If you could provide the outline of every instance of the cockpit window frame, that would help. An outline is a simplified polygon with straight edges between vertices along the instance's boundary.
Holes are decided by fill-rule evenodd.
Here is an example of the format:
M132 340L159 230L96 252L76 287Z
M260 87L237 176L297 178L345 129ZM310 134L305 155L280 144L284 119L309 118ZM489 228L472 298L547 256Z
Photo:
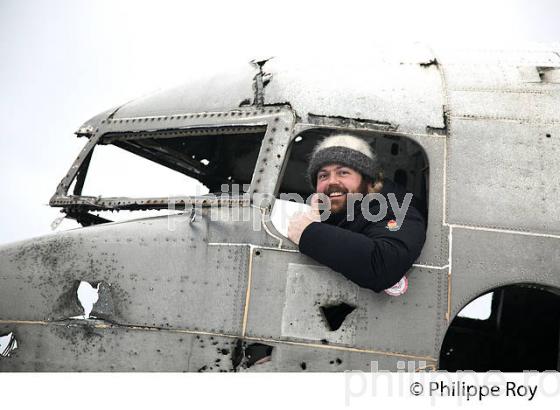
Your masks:
M211 131L225 127L238 128L249 127L261 127L265 130L252 178L249 193L251 197L255 193L273 193L295 122L295 116L289 107L275 106L258 108L250 107L224 112L213 112L182 114L163 116L128 118L109 118L101 121L87 133L79 133L79 136L89 137L88 141L57 188L49 203L53 207L62 207L66 211L73 209L92 210L126 210L167 208L170 202L175 203L176 198L163 198L91 197L69 194L72 184L76 181L75 191L80 193L92 153L96 145L107 141L108 136L121 134L128 135L135 133L152 133L160 131L175 130ZM188 196L182 199L185 204L205 204L208 199L204 197ZM246 202L245 199L231 197L217 199L218 205Z

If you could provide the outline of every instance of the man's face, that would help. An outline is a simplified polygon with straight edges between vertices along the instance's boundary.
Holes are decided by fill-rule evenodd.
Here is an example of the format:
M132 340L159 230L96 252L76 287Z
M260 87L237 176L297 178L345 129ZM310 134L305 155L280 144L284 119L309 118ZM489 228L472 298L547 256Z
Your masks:
M330 198L331 206L330 211L333 213L338 213L346 209L347 198L347 194L352 193L358 193L367 194L368 190L368 186L363 179L361 174L349 167L337 164L325 165L320 169L317 175L316 188L317 193L322 193L326 195Z

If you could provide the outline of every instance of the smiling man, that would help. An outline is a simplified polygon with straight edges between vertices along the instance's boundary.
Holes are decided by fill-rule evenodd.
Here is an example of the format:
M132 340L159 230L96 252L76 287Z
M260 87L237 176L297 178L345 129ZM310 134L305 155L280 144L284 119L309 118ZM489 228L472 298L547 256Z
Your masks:
M419 256L425 240L425 221L420 212L413 206L409 206L404 218L399 224L392 206L385 208L382 203L391 203L390 198L392 193L399 204L405 203L406 191L388 179L383 179L381 168L376 154L365 140L351 135L335 135L322 140L313 151L308 169L308 176L316 191L329 197L330 203L330 216L322 223L316 201L312 211L296 215L289 222L288 237L298 245L302 253L340 273L360 286L378 292L390 288L398 283ZM381 200L365 201L372 198L367 194L382 195Z

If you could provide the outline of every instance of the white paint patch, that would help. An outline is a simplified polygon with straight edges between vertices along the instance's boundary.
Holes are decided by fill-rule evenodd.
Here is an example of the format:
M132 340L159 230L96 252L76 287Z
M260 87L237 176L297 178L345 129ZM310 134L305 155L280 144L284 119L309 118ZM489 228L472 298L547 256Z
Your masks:
M98 294L100 283L98 283L97 288L92 287L91 284L85 281L81 281L77 290L78 299L84 310L84 316L72 317L78 319L88 319L94 305L98 300L99 296Z
M11 331L8 335L0 336L0 356L5 357L6 357L10 356L11 352L16 349L17 349L18 346L15 337Z

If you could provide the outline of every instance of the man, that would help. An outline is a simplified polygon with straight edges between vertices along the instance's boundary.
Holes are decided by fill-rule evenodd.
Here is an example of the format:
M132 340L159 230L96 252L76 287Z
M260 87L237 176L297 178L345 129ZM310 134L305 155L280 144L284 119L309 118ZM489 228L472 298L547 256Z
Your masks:
M351 194L379 193L387 200L393 193L401 206L405 200L406 191L389 180L383 180L377 156L366 141L350 135L337 135L326 138L315 147L308 168L308 176L316 191L330 198L330 215L325 222L321 222L316 197L311 212L296 215L289 221L288 236L297 245L302 253L340 273L360 286L378 292L390 288L400 281L418 257L425 241L425 220L415 206L409 206L403 221L397 225L394 210L389 205L386 215L380 221L372 221L383 209L378 201L374 200L369 203L369 214L364 215L361 200L350 203ZM353 209L354 213L353 222L349 216Z

